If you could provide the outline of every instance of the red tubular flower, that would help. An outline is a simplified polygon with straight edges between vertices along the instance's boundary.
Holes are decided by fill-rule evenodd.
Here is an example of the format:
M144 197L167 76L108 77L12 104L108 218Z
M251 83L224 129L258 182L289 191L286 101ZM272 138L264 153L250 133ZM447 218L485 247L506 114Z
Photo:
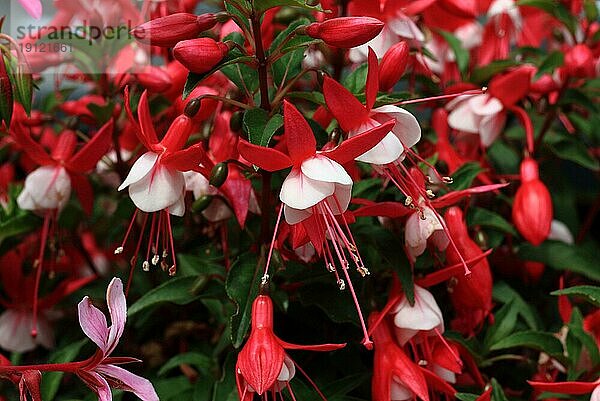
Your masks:
M273 400L276 393L286 388L292 393L289 384L295 373L296 365L290 357L286 354L285 349L320 351L331 351L343 348L346 344L297 345L288 343L278 338L273 331L273 303L268 295L259 295L254 301L252 309L252 328L250 336L238 356L236 367L236 382L240 401L252 401L254 392L266 400L266 393L271 391ZM325 399L319 390L315 387L321 398Z
M136 27L131 32L137 40L143 43L163 47L172 47L181 41L196 38L198 34L215 26L217 22L215 14L209 13L198 16L193 14L185 13L174 14L154 19Z
M190 71L196 73L203 73L209 71L223 59L230 49L225 43L216 41L209 38L194 39L181 41L174 47L174 57Z
M521 165L521 176L522 182L521 186L517 191L513 205L512 214L513 221L516 227L526 240L536 246L541 244L548 236L550 232L553 215L552 201L548 189L539 178L538 163L530 158L526 158Z
M145 67L139 72L135 74L137 79L139 83L151 92L156 93L161 93L166 91L170 89L172 85L171 77L163 68L156 66L149 65Z
M306 27L305 34L314 38L323 40L327 45L343 48L352 48L366 43L375 37L380 33L384 26L383 22L375 18L367 17L341 17L327 20L320 23L314 23Z
M492 276L487 259L483 257L480 261L472 266L470 277L460 273L454 277L456 282L450 294L451 301L456 311L457 316L452 322L452 328L466 335L473 335L489 314L492 308ZM450 207L446 212L444 217L449 233L454 239L456 247L463 257L468 260L477 258L484 253L469 236L462 212L458 207ZM461 262L459 256L453 247L447 247L446 252L448 264L457 264Z
M389 91L402 76L406 68L409 56L409 47L406 41L401 41L390 48L385 54L379 66L379 89L382 91Z

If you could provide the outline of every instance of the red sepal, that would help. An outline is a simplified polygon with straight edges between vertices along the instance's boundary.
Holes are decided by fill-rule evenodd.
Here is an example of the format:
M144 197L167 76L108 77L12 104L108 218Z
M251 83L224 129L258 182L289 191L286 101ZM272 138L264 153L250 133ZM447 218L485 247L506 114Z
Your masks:
M275 149L261 146L250 143L246 141L240 140L238 144L238 151L243 158L249 162L267 171L272 172L285 169L292 166L292 160L285 154Z
M490 95L498 99L507 107L511 106L528 94L533 70L528 67L516 69L504 75L498 76L492 79L489 84L488 91Z
M284 119L285 135L287 139L287 147L290 158L294 165L298 165L308 158L312 157L316 152L316 141L312 130L303 115L289 102L285 99L284 104Z
M79 151L68 160L68 168L73 171L83 173L93 169L97 163L108 151L111 145L114 126L114 122L112 118L106 123L96 133Z
M348 90L335 80L326 76L323 85L323 92L327 106L338 122L344 131L350 131L356 129L369 120L369 112Z
M395 124L394 119L362 133L351 138L345 140L336 148L330 151L323 152L327 157L334 160L343 165L353 160L371 149L381 141L393 128Z
M379 87L379 69L377 56L370 46L368 49L368 71L365 88L366 106L368 110L372 109L375 103Z
M563 382L553 383L543 382L527 381L535 390L540 391L574 395L587 394L592 392L596 387L600 385L600 380L596 380L595 382Z
M81 174L75 173L73 174L68 174L72 182L72 186L74 189L81 205L85 213L89 215L93 212L93 205L94 197L93 190L90 184L85 176Z
M452 205L459 201L461 199L467 196L493 191L505 187L510 184L505 183L503 184L494 184L474 187L464 190L450 192L435 200L431 201L432 205L436 208L440 208Z

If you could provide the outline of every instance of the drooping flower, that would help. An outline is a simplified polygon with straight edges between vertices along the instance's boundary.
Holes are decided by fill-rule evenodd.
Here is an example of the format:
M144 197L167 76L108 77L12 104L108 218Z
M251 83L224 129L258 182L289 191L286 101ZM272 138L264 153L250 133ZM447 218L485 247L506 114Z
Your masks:
M115 358L110 356L118 344L124 330L127 312L126 301L121 281L117 278L113 278L108 286L106 298L112 325L108 326L105 315L91 303L90 299L86 296L78 305L79 321L83 331L98 347L96 354L85 363L81 368L76 371L81 380L97 394L99 401L112 401L111 387L131 392L144 401L158 401L159 399L152 385L148 380L134 374L116 365L137 360L132 358Z
M176 265L170 215L181 216L185 213L184 197L185 193L185 182L183 171L200 171L200 165L207 157L202 142L183 149L195 126L191 117L197 112L198 102L192 104L179 116L174 120L160 142L154 128L148 104L147 92L142 93L138 106L139 126L134 118L129 105L129 92L126 88L125 97L125 106L131 121L136 127L136 133L140 141L148 151L136 160L124 182L120 185L119 190L127 188L131 199L139 210L152 214L150 236L145 259L142 268L147 271L151 265L158 265L162 257L161 267L172 275L176 273ZM121 246L116 249L115 253L122 253L130 231L137 214L137 210ZM169 267L165 260L171 252L173 264ZM135 264L140 247L138 244L132 264L132 269ZM147 215L143 223L142 232L147 222ZM163 250L158 249L162 245Z
M349 258L364 277L369 272L363 263L343 214L347 209L351 197L352 179L341 165L364 153L380 141L393 127L393 122L387 122L346 140L334 149L325 151L317 151L315 138L309 125L302 115L291 103L284 101L284 118L285 136L288 155L272 148L268 148L241 141L238 146L241 155L248 161L268 171L275 171L293 167L283 183L280 193L280 199L283 203L283 213L288 224L293 225L301 223L319 254L324 257L328 271L335 272L341 290L345 288L346 282L339 278L335 261L336 257L348 282L357 310L361 311L348 274ZM370 343L366 334L366 328L363 321L363 328L366 346Z
M271 394L272 399L276 399L276 394L285 389L289 391L293 399L295 399L288 381L294 377L296 370L296 364L284 350L332 351L343 348L346 344L299 345L287 343L276 336L273 331L273 304L269 295L259 295L254 301L252 307L251 334L239 354L236 366L236 382L239 397L241 401L251 401L256 394L266 401L268 398L267 394ZM315 385L315 389L323 400L325 399Z

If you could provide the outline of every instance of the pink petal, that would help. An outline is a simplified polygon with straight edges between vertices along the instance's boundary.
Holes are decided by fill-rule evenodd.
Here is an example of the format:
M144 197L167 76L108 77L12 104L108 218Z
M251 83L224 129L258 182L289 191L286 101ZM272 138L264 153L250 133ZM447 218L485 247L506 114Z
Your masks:
M95 370L99 373L108 377L111 382L116 381L114 387L120 389L134 393L138 397L143 401L160 401L153 386L150 381L134 374L122 368L112 365L104 365L100 364Z
M108 287L106 296L109 312L111 319L111 327L109 328L108 343L109 350L105 354L109 354L116 346L124 330L126 319L127 310L126 303L126 299L123 290L123 284L119 278L113 278Z
M19 0L20 3L26 12L35 19L38 20L41 18L43 10L42 9L42 4L40 0Z
M83 331L105 354L108 349L107 343L109 332L106 319L103 313L93 305L87 296L78 304L79 323Z

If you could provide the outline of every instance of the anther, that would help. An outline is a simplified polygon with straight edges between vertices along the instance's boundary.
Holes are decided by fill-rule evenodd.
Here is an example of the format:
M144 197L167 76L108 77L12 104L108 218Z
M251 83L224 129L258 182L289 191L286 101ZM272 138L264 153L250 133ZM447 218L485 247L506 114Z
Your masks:
M270 277L269 278L269 274L264 274L261 279L261 285L265 286L268 282Z
M343 279L339 279L337 282L338 286L340 290L345 290L346 286L344 281Z
M407 196L404 203L406 207L407 206L412 205L413 201L413 198L411 196Z
M150 265L148 261L144 261L142 265L142 270L145 271L149 271L150 269Z
M156 266L158 263L160 259L159 255L158 254L154 254L152 258L152 265Z
M357 270L362 277L364 277L368 275L370 275L370 271L366 268L364 267L361 267L357 268Z
M173 266L169 267L168 272L169 276L173 277L176 273L176 267L175 265L171 265Z
M429 189L425 191L427 192L426 193L428 197L429 198L431 199L435 197L435 195L433 191Z
M331 263L327 263L327 270L330 272L335 272L336 270L335 266Z
M114 254L117 255L123 253L124 249L122 246L117 247L114 251Z
M443 178L442 176L442 181L447 184L452 184L453 182L453 178L448 176L444 176Z

